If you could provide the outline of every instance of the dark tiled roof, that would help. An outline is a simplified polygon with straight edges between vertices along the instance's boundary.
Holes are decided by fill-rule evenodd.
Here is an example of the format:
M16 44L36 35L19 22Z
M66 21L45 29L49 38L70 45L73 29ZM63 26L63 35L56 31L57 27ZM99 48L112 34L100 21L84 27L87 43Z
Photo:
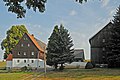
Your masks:
M35 37L34 39L34 36L27 33L27 34L32 41L35 45L40 51L44 52L46 44L41 41L36 39Z

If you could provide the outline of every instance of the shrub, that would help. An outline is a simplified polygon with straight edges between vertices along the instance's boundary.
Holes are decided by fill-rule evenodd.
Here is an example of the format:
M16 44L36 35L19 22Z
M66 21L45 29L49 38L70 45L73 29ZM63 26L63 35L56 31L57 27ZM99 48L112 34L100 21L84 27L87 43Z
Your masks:
M27 70L27 66L25 66L21 68L21 71L26 71Z
M93 67L92 63L88 62L85 67L85 69L92 69Z

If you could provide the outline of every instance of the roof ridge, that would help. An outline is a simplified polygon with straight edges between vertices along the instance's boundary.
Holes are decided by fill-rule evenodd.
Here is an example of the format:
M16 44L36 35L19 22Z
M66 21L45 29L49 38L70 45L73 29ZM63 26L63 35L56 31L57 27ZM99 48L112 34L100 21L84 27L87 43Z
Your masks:
M44 52L44 51L40 46L36 40L37 39L28 33L26 33L32 41L34 44L40 51Z

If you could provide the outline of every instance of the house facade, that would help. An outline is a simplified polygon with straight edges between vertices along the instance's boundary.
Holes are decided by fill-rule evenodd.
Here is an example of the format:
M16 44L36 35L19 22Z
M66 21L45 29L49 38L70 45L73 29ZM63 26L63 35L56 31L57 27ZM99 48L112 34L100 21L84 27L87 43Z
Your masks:
M25 66L35 68L44 68L44 53L46 45L46 44L39 40L34 37L34 35L31 35L27 33L25 33L21 39L20 39L18 43L12 50L12 54L9 55L7 59L7 62L10 61L11 61L11 65L13 68L20 68ZM9 60L9 56L12 55L12 58L13 59ZM7 68L8 66L9 65L10 67L10 64L8 64L7 63Z
M106 51L106 47L105 49L106 45L106 41L107 43L109 41L111 32L110 31L113 26L113 25L110 21L108 24L97 33L91 38L89 39L91 51L91 62L94 64L107 64L107 61L106 56L107 58Z
M83 62L85 60L84 51L83 49L75 49L74 51L75 61L79 62Z

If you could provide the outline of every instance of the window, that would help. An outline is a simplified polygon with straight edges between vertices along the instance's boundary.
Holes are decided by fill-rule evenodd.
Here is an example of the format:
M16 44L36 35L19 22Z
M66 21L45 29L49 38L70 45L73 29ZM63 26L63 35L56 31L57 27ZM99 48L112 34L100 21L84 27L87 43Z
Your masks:
M18 55L20 55L20 52L18 52Z
M24 52L24 55L26 55L26 52Z
M104 38L102 42L105 42L105 40Z
M105 47L104 46L102 50L105 51Z
M28 47L30 47L30 44L28 42Z
M23 47L23 44L21 44L21 47Z
M21 62L19 61L21 60L17 60L17 63Z
M24 40L27 40L27 38L24 38Z
M34 55L34 52L32 52L31 55Z
M31 63L34 63L34 60L31 60Z
M26 60L24 60L24 63L26 63Z

